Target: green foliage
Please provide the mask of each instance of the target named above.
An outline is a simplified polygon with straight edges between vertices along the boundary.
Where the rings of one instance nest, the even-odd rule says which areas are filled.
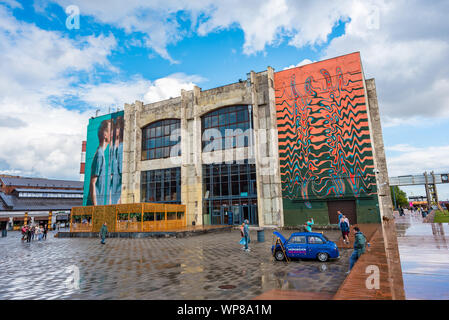
[[[449,215],[448,211],[444,210],[444,211],[437,210],[435,213],[434,221],[432,222],[437,223],[448,223],[449,221]]]
[[[407,194],[397,186],[392,186],[394,187],[390,187],[391,193],[391,197],[394,205],[395,198],[393,197],[396,197],[396,206],[399,207],[399,206],[408,207],[409,205],[408,199],[407,198]]]

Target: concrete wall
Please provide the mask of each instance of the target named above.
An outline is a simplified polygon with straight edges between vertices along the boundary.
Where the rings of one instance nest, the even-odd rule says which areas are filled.
[[[181,167],[181,203],[186,205],[188,226],[194,222],[198,225],[202,224],[204,188],[203,189],[202,164],[214,163],[220,163],[234,159],[239,160],[247,159],[251,163],[256,163],[258,203],[258,218],[260,226],[272,225],[283,226],[282,198],[277,142],[276,111],[274,99],[274,74],[273,69],[269,67],[267,71],[259,73],[252,72],[248,74],[248,80],[204,91],[197,87],[189,91],[182,90],[180,97],[144,105],[140,100],[132,104],[125,104],[125,120],[122,189],[122,203],[141,202],[140,181],[141,171],[152,170],[174,167]],[[219,108],[234,105],[250,105],[255,132],[253,137],[254,147],[208,152],[202,152],[201,117],[207,113]],[[181,119],[181,156],[175,158],[141,161],[142,128],[155,121],[171,118]]]
[[[381,216],[385,216],[391,219],[393,218],[393,207],[390,190],[388,172],[385,153],[379,108],[378,104],[375,80],[373,79],[367,79],[365,82],[365,86],[368,99],[367,100],[367,107],[369,116],[370,130],[372,140],[374,160],[375,168],[377,169],[376,174],[379,208]]]

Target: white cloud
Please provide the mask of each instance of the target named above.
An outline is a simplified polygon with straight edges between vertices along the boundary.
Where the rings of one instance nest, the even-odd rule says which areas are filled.
[[[146,80],[139,76],[136,76],[128,81],[105,82],[97,85],[92,84],[80,85],[77,91],[77,97],[81,100],[97,108],[97,107],[104,112],[108,111],[108,107],[113,107],[111,111],[118,107],[122,110],[125,103],[132,103],[137,100],[142,101],[146,104],[180,96],[182,89],[187,90],[192,90],[194,86],[206,80],[202,77],[194,75],[188,75],[181,73],[176,73],[162,78],[157,79],[154,81]]]
[[[437,173],[449,172],[449,162],[446,160],[449,159],[449,146],[439,146],[415,147],[405,144],[392,146],[387,148],[387,151],[401,152],[397,155],[387,157],[388,172],[390,177],[397,176],[415,174],[421,174],[430,168]]]
[[[68,110],[60,106],[56,106],[48,101],[53,96],[62,96],[73,91],[72,85],[79,83],[78,74],[92,72],[98,65],[113,70],[107,58],[116,44],[114,36],[92,36],[77,40],[71,40],[56,32],[42,30],[33,24],[17,21],[6,7],[0,5],[0,112],[2,116],[0,142],[0,172],[13,172],[25,175],[78,179],[81,143],[84,138],[89,114],[74,110]]]
[[[449,39],[443,30],[449,30],[449,21],[444,13],[449,9],[448,1],[434,1],[430,7],[426,2],[398,0],[399,1],[366,1],[353,6],[350,14],[351,20],[346,26],[345,34],[332,40],[322,58],[332,57],[355,51],[360,51],[366,77],[376,77],[377,90],[382,117],[386,126],[403,124],[404,119],[415,119],[419,117],[449,117],[449,82],[447,78],[449,71]]]
[[[300,2],[293,0],[270,0],[266,1],[252,0],[243,1],[235,0],[207,0],[193,1],[171,0],[155,0],[151,1],[127,0],[125,6],[121,0],[109,0],[107,5],[99,1],[81,0],[52,0],[65,8],[69,5],[79,5],[81,15],[89,15],[95,17],[99,22],[113,25],[123,29],[130,35],[135,32],[144,34],[147,46],[155,50],[159,55],[173,63],[178,63],[170,55],[167,50],[167,46],[176,43],[193,32],[203,35],[231,28],[238,27],[243,30],[245,39],[242,50],[246,54],[253,54],[264,50],[267,45],[276,45],[287,39],[291,45],[301,47],[307,45],[315,45],[325,43],[334,26],[342,19],[347,20],[348,16],[351,0],[336,2],[321,0],[310,2]],[[180,22],[183,17],[191,19],[190,27],[183,26]]]
[[[302,66],[313,63],[314,62],[316,62],[309,59],[305,59],[303,60],[297,64],[295,65],[291,65],[287,67],[286,67],[282,70],[285,70],[293,68]]]
[[[204,79],[198,76],[188,76],[181,73],[177,73],[157,80],[152,83],[144,96],[144,102],[149,103],[176,97],[180,96],[182,89],[187,90],[192,90],[195,84],[202,81],[203,83]]]
[[[0,3],[1,5],[2,3],[12,8],[23,8],[21,4],[15,0],[1,0]]]
[[[329,58],[356,51],[361,51],[366,77],[376,77],[382,118],[385,125],[397,125],[399,119],[421,116],[432,117],[449,117],[449,63],[449,41],[447,37],[449,2],[445,0],[435,0],[430,7],[426,2],[418,1],[357,0],[329,1],[322,0],[303,2],[292,0],[247,1],[231,0],[204,0],[187,2],[179,0],[157,0],[151,1],[129,0],[125,6],[118,0],[110,0],[106,7],[102,2],[86,0],[54,0],[64,7],[72,4],[79,5],[82,15],[91,15],[101,22],[124,29],[131,37],[143,34],[146,41],[142,43],[173,63],[179,62],[170,56],[166,46],[173,45],[193,32],[202,35],[233,28],[240,28],[244,34],[243,52],[248,55],[263,51],[268,46],[275,46],[285,41],[296,47],[313,46],[325,44],[334,27],[342,21],[346,22],[345,34],[340,37],[333,39],[320,58]],[[188,17],[191,23],[187,27],[180,21]]]

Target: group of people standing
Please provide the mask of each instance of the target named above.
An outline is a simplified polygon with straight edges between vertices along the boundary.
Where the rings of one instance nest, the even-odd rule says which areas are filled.
[[[36,240],[40,241],[42,240],[46,240],[48,231],[48,225],[46,224],[42,226],[38,225],[24,225],[21,230],[22,234],[22,241],[31,242],[32,240]]]
[[[411,206],[410,209],[408,209],[410,213],[417,213],[421,215],[424,219],[428,214],[428,212],[426,209],[419,207]],[[399,215],[401,216],[405,216],[405,211],[404,207],[400,206],[398,207]]]

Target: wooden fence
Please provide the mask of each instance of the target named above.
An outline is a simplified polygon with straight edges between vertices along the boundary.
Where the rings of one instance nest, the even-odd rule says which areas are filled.
[[[172,231],[186,227],[186,218],[185,205],[150,203],[138,203],[136,204],[124,204],[97,206],[92,206],[76,207],[72,208],[70,228],[70,232],[99,232],[104,222],[107,222],[108,232],[143,232],[166,231]]]

